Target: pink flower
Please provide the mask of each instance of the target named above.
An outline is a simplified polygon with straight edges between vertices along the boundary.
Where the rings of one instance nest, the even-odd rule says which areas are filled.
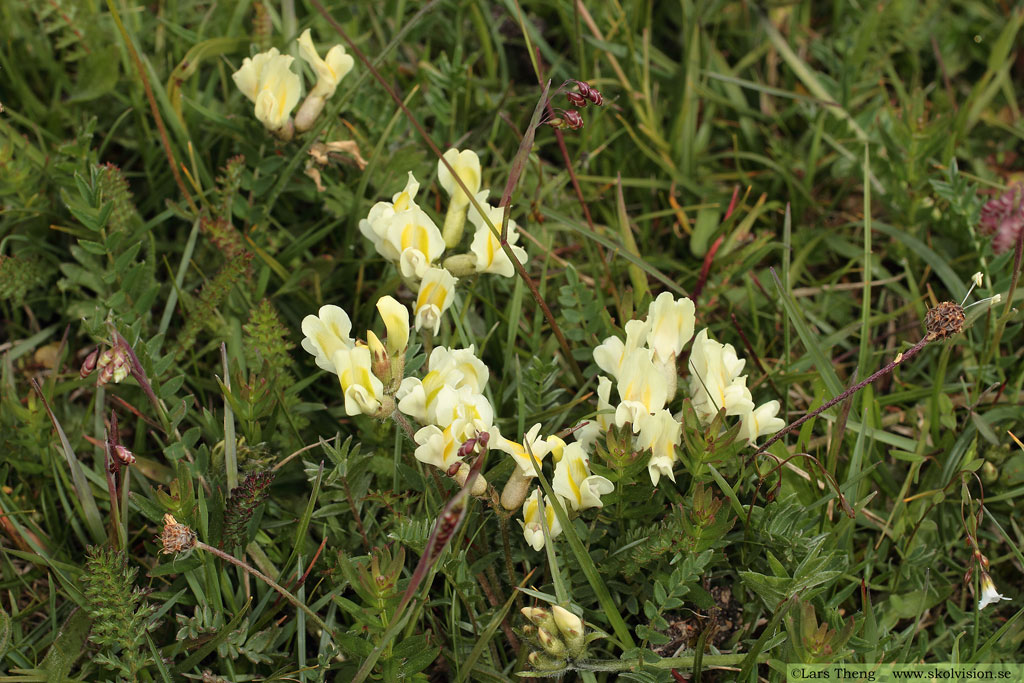
[[[980,233],[986,235],[994,235],[992,241],[993,251],[998,254],[1005,252],[1012,248],[1024,228],[1024,183],[1014,183],[1004,194],[987,202],[982,209],[978,228]]]

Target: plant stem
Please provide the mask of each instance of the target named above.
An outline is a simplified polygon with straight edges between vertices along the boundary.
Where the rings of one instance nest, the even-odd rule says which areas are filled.
[[[302,610],[316,625],[329,635],[334,643],[333,632],[317,614],[305,604],[273,580],[253,567],[229,554],[200,541],[196,541],[195,547],[208,552],[242,569],[253,576],[261,580],[277,592],[297,608]]]
[[[862,381],[854,385],[813,411],[804,415],[775,434],[754,452],[754,457],[764,452],[775,442],[807,421],[817,416],[826,410],[845,400],[861,389],[894,370],[897,365],[910,359],[923,349],[925,345],[936,338],[929,333],[907,351],[899,355],[880,369]]]

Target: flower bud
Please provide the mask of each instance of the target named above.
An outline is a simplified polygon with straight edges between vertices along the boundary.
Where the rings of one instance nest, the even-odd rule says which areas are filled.
[[[130,450],[119,444],[113,445],[113,453],[115,457],[120,463],[121,465],[126,466],[130,465],[136,462],[136,458]]]
[[[522,505],[526,498],[530,487],[530,478],[523,473],[519,466],[515,467],[502,492],[500,501],[503,508],[510,511],[518,509]]]
[[[104,351],[99,357],[95,365],[99,369],[98,384],[103,385],[110,382],[119,383],[126,378],[130,370],[130,361],[125,349],[118,345]]]
[[[557,625],[550,611],[546,609],[537,607],[525,607],[520,610],[523,615],[536,626],[545,628],[551,631],[557,630]]]
[[[83,379],[92,373],[96,368],[99,355],[99,349],[97,348],[87,355],[80,368],[80,377]]]
[[[537,630],[538,639],[545,652],[550,655],[561,658],[565,656],[567,652],[565,643],[543,627],[539,626]]]
[[[557,605],[552,607],[552,611],[553,617],[559,631],[563,637],[568,648],[574,657],[580,654],[585,643],[584,638],[584,627],[583,622],[578,616],[567,610]]]
[[[456,254],[445,259],[443,263],[444,268],[457,277],[465,277],[476,273],[476,256],[473,254]]]
[[[373,331],[367,330],[367,345],[371,354],[371,371],[383,384],[385,393],[394,393],[401,378],[396,383],[393,376],[391,360],[384,345]]]
[[[529,654],[527,659],[530,664],[535,670],[544,671],[552,671],[564,668],[565,664],[564,660],[552,658],[540,652],[534,651]]]
[[[470,491],[470,495],[477,497],[484,495],[486,491],[487,482],[482,474],[478,474]],[[453,479],[461,486],[464,486],[468,478],[471,467],[467,464],[462,462]]]
[[[587,98],[582,94],[574,92],[567,92],[566,97],[569,101],[571,105],[578,108],[582,108],[586,106],[588,102]]]
[[[584,127],[584,123],[581,114],[576,110],[569,110],[564,112],[563,119],[564,122],[567,127],[573,130],[578,130]]]

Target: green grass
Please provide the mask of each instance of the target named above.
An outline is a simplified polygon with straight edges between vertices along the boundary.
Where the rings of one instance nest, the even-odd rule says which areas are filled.
[[[590,681],[673,681],[672,669],[698,680],[784,680],[786,662],[1013,662],[1020,649],[1021,498],[1024,486],[1021,248],[998,254],[978,228],[981,206],[1021,178],[1022,4],[989,2],[599,3],[445,0],[428,3],[238,3],[44,0],[0,3],[0,199],[0,668],[2,681],[139,680],[510,680],[527,675]],[[516,465],[493,443],[481,465],[489,493],[466,497],[445,473],[414,458],[416,423],[348,415],[339,382],[300,348],[302,318],[331,303],[348,311],[354,337],[383,332],[374,304],[386,294],[413,305],[417,285],[377,252],[358,227],[373,205],[401,191],[411,170],[422,185],[415,201],[441,226],[448,202],[434,151],[475,149],[492,205],[506,194],[528,261],[512,277],[463,275],[437,335],[411,333],[404,376],[423,377],[432,348],[472,346],[490,370],[485,395],[502,435],[516,441],[536,422],[551,436],[595,417],[599,370],[592,351],[665,292],[694,298],[697,328],[736,348],[756,404],[778,399],[786,423],[799,419],[917,343],[928,308],[965,297],[975,271],[985,277],[968,302],[1000,293],[1003,303],[974,306],[963,333],[929,345],[894,372],[791,432],[762,455],[735,437],[735,416],[703,423],[691,409],[690,345],[682,350],[672,411],[683,424],[673,476],[652,487],[645,455],[626,430],[600,436],[589,466],[616,485],[600,509],[576,513],[554,493],[554,467],[545,464],[531,483],[549,494],[563,532],[536,552],[497,499]],[[272,47],[293,55],[309,89],[315,75],[298,56],[294,40],[308,27],[321,56],[336,42],[363,52],[311,130],[284,142],[264,129],[230,77],[245,58]],[[545,651],[521,608],[549,603],[583,616],[588,643]],[[559,85],[574,78],[599,89],[605,104],[583,108],[579,131],[532,124],[571,108]],[[130,345],[132,374],[118,384],[78,375],[90,351]],[[160,553],[166,513],[239,563],[200,547],[177,555]],[[983,565],[1009,601],[977,609]],[[317,166],[314,143],[353,142],[366,167],[344,150]],[[110,472],[115,442],[135,453],[135,464]],[[455,525],[438,538],[439,515]]]

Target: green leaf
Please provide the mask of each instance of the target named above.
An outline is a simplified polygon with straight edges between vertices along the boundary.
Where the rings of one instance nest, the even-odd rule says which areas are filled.
[[[75,609],[61,627],[42,662],[38,667],[47,672],[47,681],[63,681],[70,673],[72,667],[77,660],[85,651],[86,640],[91,627],[92,621],[83,609]]]

